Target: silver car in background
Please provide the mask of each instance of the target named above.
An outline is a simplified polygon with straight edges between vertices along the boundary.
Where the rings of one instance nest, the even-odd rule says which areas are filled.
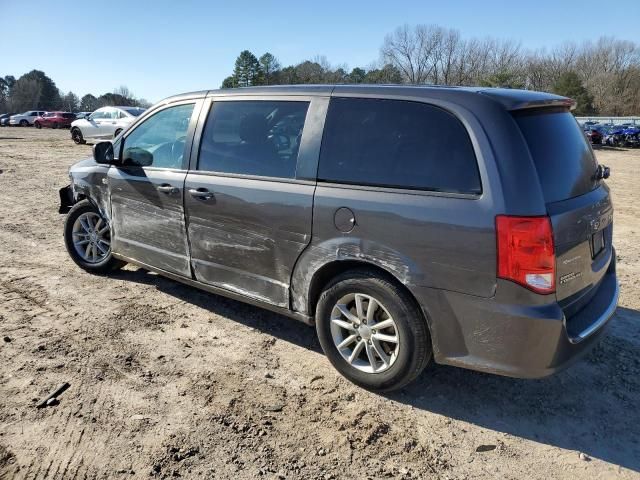
[[[24,127],[33,125],[36,118],[45,114],[45,111],[26,111],[26,112],[19,114],[11,116],[9,120],[9,125],[14,126],[20,126]]]
[[[146,110],[142,108],[127,106],[110,106],[100,108],[95,111],[88,117],[74,121],[71,125],[71,137],[76,144],[84,144],[86,140],[95,139],[102,140],[114,138],[122,131],[128,127],[137,117]]]

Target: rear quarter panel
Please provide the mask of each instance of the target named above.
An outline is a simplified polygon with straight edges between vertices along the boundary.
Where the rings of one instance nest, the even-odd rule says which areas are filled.
[[[467,129],[475,150],[482,183],[483,193],[477,196],[322,183],[318,183],[314,199],[312,241],[297,263],[292,282],[294,309],[308,313],[312,306],[307,304],[307,294],[316,272],[328,263],[347,260],[376,265],[389,273],[409,288],[427,311],[428,307],[420,296],[425,287],[449,290],[484,297],[494,296],[496,284],[496,257],[494,222],[496,212],[503,210],[502,192],[490,142],[476,116],[461,106],[436,99],[428,99],[427,103],[442,107],[457,115]],[[340,207],[346,207],[355,213],[355,227],[348,233],[341,232],[335,227],[334,216]],[[400,96],[386,96],[381,98],[422,101],[426,99]]]

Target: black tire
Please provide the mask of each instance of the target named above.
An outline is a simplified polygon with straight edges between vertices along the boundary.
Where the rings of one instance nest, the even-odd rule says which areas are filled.
[[[21,127],[25,127],[29,126],[29,122],[26,120],[21,120],[19,123],[19,124]]]
[[[75,127],[71,129],[71,137],[74,142],[75,143],[79,145],[81,144],[85,144],[86,143],[83,137],[82,133],[79,128]]]
[[[35,122],[34,125],[36,128],[37,129],[41,129],[42,127],[40,123],[39,122]]]
[[[319,298],[316,309],[316,329],[320,343],[325,354],[334,367],[350,381],[366,389],[385,392],[400,389],[415,379],[429,363],[432,357],[432,345],[428,327],[425,318],[415,300],[400,286],[390,279],[384,278],[374,271],[364,270],[357,270],[344,273],[329,283]],[[395,322],[397,336],[399,340],[397,355],[389,368],[379,373],[370,373],[359,370],[350,364],[339,351],[331,333],[331,313],[338,300],[347,295],[357,293],[371,296],[383,305]]]
[[[117,129],[114,133],[114,137],[112,138],[116,138],[122,131],[122,129]]]
[[[105,274],[122,267],[127,263],[114,258],[111,254],[110,247],[107,255],[100,262],[96,263],[89,262],[80,256],[73,242],[73,230],[76,220],[82,215],[90,212],[96,214],[102,218],[97,208],[87,200],[83,200],[74,205],[67,215],[64,226],[64,238],[66,249],[74,262],[83,269],[91,273],[98,274]]]
[[[53,129],[57,129],[59,128],[59,124],[56,122],[54,123],[53,123],[52,127]]]

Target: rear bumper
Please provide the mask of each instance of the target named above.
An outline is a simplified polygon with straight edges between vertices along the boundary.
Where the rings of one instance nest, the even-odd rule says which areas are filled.
[[[589,303],[568,320],[557,303],[534,305],[501,303],[498,296],[488,299],[447,292],[438,292],[436,302],[431,299],[429,305],[438,305],[437,311],[427,310],[430,320],[436,362],[492,373],[521,378],[538,378],[550,375],[568,366],[587,352],[597,343],[615,312],[618,300],[619,290],[614,264],[600,282],[597,291]],[[516,285],[500,284],[498,290],[518,289]],[[507,298],[519,298],[516,290],[508,292]]]

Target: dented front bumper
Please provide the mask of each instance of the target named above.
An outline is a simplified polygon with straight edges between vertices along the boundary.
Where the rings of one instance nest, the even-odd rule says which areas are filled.
[[[64,214],[68,213],[73,206],[75,202],[73,192],[71,185],[67,185],[69,186],[64,187],[59,190],[60,203],[59,208],[59,213]]]

